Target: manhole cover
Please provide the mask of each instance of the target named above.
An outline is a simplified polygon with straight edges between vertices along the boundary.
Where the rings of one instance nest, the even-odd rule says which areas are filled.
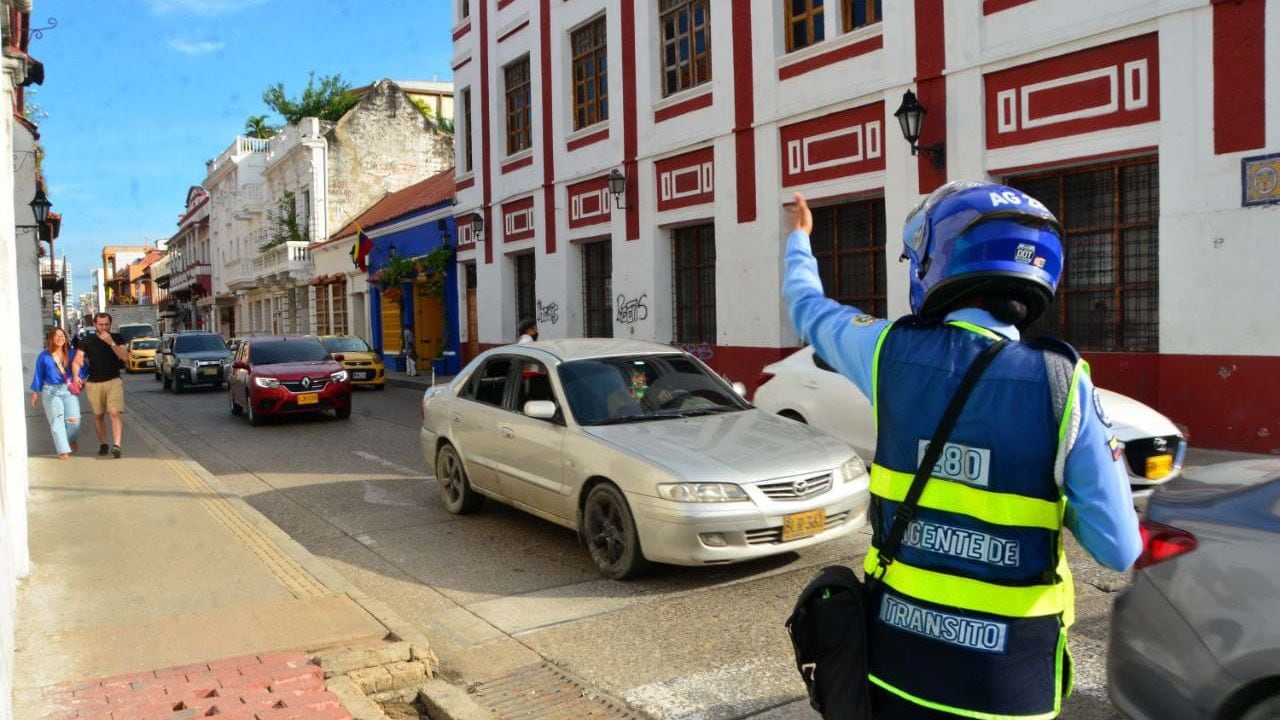
[[[478,685],[476,689],[476,700],[503,719],[545,719],[612,718],[639,720],[639,716],[627,710],[619,701],[586,687],[568,674],[547,662],[518,669],[509,674]]]

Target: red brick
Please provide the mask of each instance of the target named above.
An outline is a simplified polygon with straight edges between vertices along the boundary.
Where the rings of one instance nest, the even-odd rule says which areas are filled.
[[[315,711],[335,709],[341,708],[341,701],[335,694],[327,692],[316,694],[306,695],[285,699],[286,707],[308,709]]]
[[[208,697],[220,688],[221,684],[216,680],[210,680],[205,682],[189,683],[185,680],[165,685],[164,689],[168,696],[181,700],[193,697],[199,698]]]
[[[98,708],[108,708],[108,702],[105,696],[99,695],[94,696],[74,697],[63,703],[63,707],[84,711],[87,711]]]
[[[105,677],[97,679],[96,684],[103,685],[114,682],[129,683],[140,680],[150,679],[155,677],[155,671],[142,671]]]
[[[307,657],[301,653],[269,653],[258,656],[258,661],[265,665],[286,665],[293,668],[299,667],[309,662]]]
[[[246,692],[246,689],[258,689],[265,692],[271,684],[272,680],[271,676],[261,675],[242,675],[238,674],[231,676],[223,676],[221,680],[224,688],[234,689],[238,692]]]
[[[245,708],[241,708],[224,711],[220,708],[218,714],[207,717],[213,717],[219,720],[256,720],[256,714],[254,710],[250,708]]]
[[[184,676],[189,673],[204,671],[210,670],[208,664],[204,663],[198,663],[162,669],[155,671],[155,676],[159,678],[165,678],[179,676]]]
[[[248,666],[255,666],[260,664],[258,657],[253,655],[244,656],[214,660],[208,663],[209,669],[216,671],[228,669],[236,669]]]

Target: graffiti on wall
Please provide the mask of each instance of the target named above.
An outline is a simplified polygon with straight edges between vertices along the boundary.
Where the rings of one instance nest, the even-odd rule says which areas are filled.
[[[559,320],[559,311],[558,304],[553,302],[545,304],[540,300],[536,302],[536,322],[539,326],[546,325],[556,325]]]
[[[616,323],[631,325],[646,320],[648,315],[648,309],[646,304],[647,294],[642,294],[635,298],[628,300],[624,294],[619,294],[616,299],[615,305],[616,309]]]

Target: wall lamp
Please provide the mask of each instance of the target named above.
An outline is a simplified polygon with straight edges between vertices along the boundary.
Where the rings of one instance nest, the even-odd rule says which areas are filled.
[[[478,212],[473,212],[471,216],[471,224],[473,232],[474,242],[478,243],[484,241],[484,219],[482,214]]]
[[[615,168],[610,171],[608,178],[608,188],[613,197],[616,209],[627,209],[625,204],[621,201],[623,196],[626,191],[627,183],[626,177],[619,169]]]
[[[29,204],[32,209],[35,225],[15,225],[15,229],[29,229],[36,230],[43,227],[47,221],[51,206],[51,204],[46,195],[42,185],[37,183],[35,195]]]
[[[451,238],[448,232],[448,224],[446,219],[441,218],[437,220],[437,228],[440,238],[442,247],[449,247]]]
[[[939,169],[945,167],[945,149],[943,143],[937,143],[926,146],[921,146],[917,144],[921,134],[924,118],[927,111],[918,101],[917,97],[912,90],[907,90],[904,94],[901,104],[894,114],[898,120],[904,137],[911,146],[913,156],[920,152],[930,154],[934,168]]]

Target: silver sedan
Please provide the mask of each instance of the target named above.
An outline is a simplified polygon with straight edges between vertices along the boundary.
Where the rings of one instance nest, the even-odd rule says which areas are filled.
[[[425,459],[436,470],[442,501],[450,512],[462,514],[478,511],[484,498],[491,498],[577,531],[602,574],[617,580],[636,576],[651,562],[691,565],[725,564],[787,552],[843,537],[864,523],[869,497],[865,465],[848,445],[821,431],[753,408],[737,391],[694,357],[671,347],[650,342],[578,339],[550,341],[491,349],[473,360],[449,385],[428,389],[422,401],[421,443]]]

